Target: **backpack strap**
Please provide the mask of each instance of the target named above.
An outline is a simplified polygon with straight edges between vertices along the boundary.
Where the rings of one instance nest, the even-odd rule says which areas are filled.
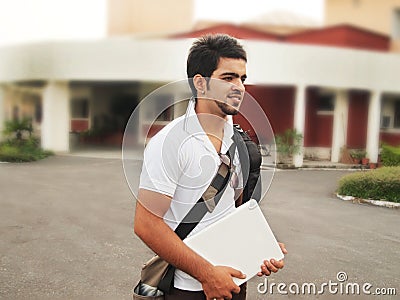
[[[243,179],[243,183],[244,187],[248,181],[248,179],[250,171],[250,163],[249,156],[246,144],[244,140],[243,135],[245,133],[242,128],[238,124],[234,124],[234,141],[237,146],[239,158]]]
[[[240,163],[241,164],[243,179],[243,193],[242,204],[250,200],[251,199],[255,199],[258,203],[261,198],[261,186],[260,167],[262,160],[261,154],[256,143],[254,143],[250,137],[238,124],[234,124],[234,130],[236,133],[235,142],[237,145]]]
[[[236,150],[236,145],[234,141],[226,154],[229,159],[229,165],[221,159],[221,163],[218,170],[211,183],[202,196],[191,209],[180,223],[175,230],[175,233],[183,240],[187,237],[192,230],[196,227],[207,212],[212,212],[220,200],[227,186],[231,176],[231,171]],[[169,294],[174,282],[175,266],[169,265],[166,273],[157,286],[162,292]]]

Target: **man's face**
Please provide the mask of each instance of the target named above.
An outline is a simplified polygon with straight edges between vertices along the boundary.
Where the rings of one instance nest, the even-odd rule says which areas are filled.
[[[246,63],[243,59],[225,58],[220,58],[217,68],[211,75],[206,95],[205,96],[210,99],[213,99],[223,115],[235,115],[237,114],[244,96],[245,89],[244,84],[246,77]]]

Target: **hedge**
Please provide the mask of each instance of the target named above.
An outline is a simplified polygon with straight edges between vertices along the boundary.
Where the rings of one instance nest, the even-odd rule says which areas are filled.
[[[382,200],[400,203],[400,167],[384,167],[374,170],[354,173],[342,177],[339,181],[339,186],[337,193],[341,195],[346,195],[353,196],[358,198],[367,199]]]
[[[400,147],[395,147],[387,145],[382,145],[381,158],[384,166],[400,166]]]

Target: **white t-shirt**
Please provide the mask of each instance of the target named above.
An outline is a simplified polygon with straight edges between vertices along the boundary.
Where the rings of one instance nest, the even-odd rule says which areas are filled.
[[[139,188],[154,191],[172,197],[171,204],[163,219],[169,227],[174,230],[208,187],[218,170],[221,160],[213,145],[202,128],[194,109],[189,106],[187,114],[172,121],[151,139],[144,152],[144,158]],[[235,208],[234,201],[234,190],[229,183],[219,202],[212,213],[208,212],[189,235],[195,234],[231,212]],[[201,284],[191,276],[176,269],[174,283],[175,288],[193,291],[202,290]],[[233,126],[231,120],[224,124],[224,135],[221,149],[221,153],[226,153],[233,142]],[[239,158],[237,148],[233,162],[239,181],[238,189],[243,187],[242,178]],[[218,246],[218,241],[209,241],[215,244]]]

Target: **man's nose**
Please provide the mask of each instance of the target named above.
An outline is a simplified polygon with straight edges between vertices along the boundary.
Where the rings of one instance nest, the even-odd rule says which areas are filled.
[[[235,90],[240,90],[238,91],[243,92],[245,91],[245,87],[243,81],[239,78],[237,79],[233,82],[233,84],[232,89]]]

